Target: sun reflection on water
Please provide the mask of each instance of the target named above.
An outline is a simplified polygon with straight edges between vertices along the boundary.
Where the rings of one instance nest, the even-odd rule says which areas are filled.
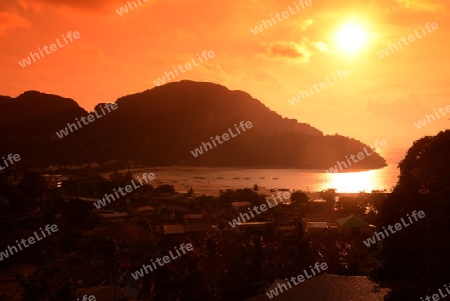
[[[377,187],[381,186],[380,178],[377,170],[371,170],[369,171],[358,172],[338,173],[332,173],[326,174],[326,186],[330,187],[335,188],[337,192],[341,192],[356,193],[362,191],[370,192]]]

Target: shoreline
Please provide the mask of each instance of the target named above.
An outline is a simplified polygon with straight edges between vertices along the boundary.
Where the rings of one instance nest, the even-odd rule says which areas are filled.
[[[125,168],[118,170],[120,172],[125,172],[129,170],[132,172],[135,172],[149,169],[156,170],[167,170],[171,168],[176,169],[183,169],[187,170],[192,169],[205,169],[228,170],[290,170],[295,170],[309,172],[313,172],[327,174],[327,173],[324,169],[314,168],[295,168],[277,167],[269,166],[271,167],[259,166],[255,167],[251,166],[245,167],[240,166],[232,167],[228,166],[224,167],[216,166],[198,166],[176,165],[167,165],[163,166],[159,165],[157,166],[145,166],[141,167]],[[387,164],[381,167],[371,168],[348,168],[344,171],[336,172],[336,174],[341,174],[353,172],[365,172],[375,170],[379,170],[393,164]]]
[[[142,167],[129,169],[134,178],[142,172],[153,172],[156,177],[151,186],[156,187],[162,185],[172,185],[177,192],[186,194],[192,186],[195,195],[219,196],[220,190],[253,189],[256,185],[260,194],[270,195],[276,192],[269,189],[287,189],[291,192],[296,191],[302,191],[307,193],[316,194],[329,189],[336,189],[336,193],[357,193],[363,191],[369,194],[373,191],[390,192],[397,182],[398,170],[395,163],[377,170],[364,170],[348,171],[341,173],[327,173],[322,170],[300,169],[250,169],[222,168],[174,166]],[[101,173],[103,177],[108,178],[109,172]],[[120,169],[121,173],[128,172],[128,169]],[[357,184],[350,187],[349,183]]]

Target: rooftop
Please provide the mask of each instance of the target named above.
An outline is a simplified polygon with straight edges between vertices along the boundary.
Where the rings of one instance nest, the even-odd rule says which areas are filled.
[[[337,220],[338,224],[343,227],[369,227],[369,224],[363,220],[353,215],[350,215],[349,217],[343,218]]]

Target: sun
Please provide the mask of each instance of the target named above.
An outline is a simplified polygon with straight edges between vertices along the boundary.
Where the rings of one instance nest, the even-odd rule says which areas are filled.
[[[341,28],[337,34],[336,39],[339,46],[344,52],[351,54],[356,52],[360,50],[366,43],[368,37],[367,33],[363,30],[362,26],[355,23],[350,23],[345,25]]]

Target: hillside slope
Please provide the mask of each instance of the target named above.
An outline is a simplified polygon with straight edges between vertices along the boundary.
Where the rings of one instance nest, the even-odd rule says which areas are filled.
[[[360,152],[366,146],[357,140],[340,136],[324,136],[321,131],[307,124],[284,118],[271,110],[245,92],[229,90],[218,84],[188,81],[174,82],[135,94],[122,97],[117,100],[118,109],[60,139],[54,133],[83,116],[89,115],[75,101],[57,96],[32,91],[26,92],[16,98],[0,97],[1,138],[3,142],[0,148],[1,153],[20,153],[24,163],[39,166],[51,164],[75,164],[96,161],[100,163],[110,160],[132,160],[136,163],[146,165],[237,166],[252,166],[325,169],[335,165],[337,160],[343,161],[346,156]],[[238,125],[241,121],[249,121],[254,125],[251,129],[196,157],[190,152],[204,143],[211,142],[210,137],[221,135],[231,129],[236,133],[234,124]],[[351,167],[365,169],[385,167],[385,160],[375,153]],[[95,110],[100,111],[100,103]]]

